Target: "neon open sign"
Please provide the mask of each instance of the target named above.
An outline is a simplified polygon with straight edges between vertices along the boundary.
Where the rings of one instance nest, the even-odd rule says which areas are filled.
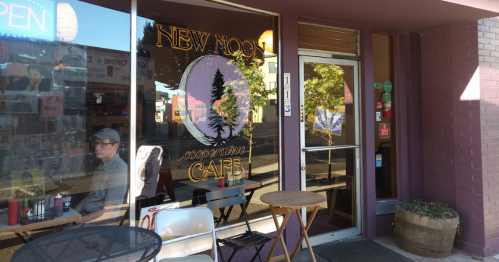
[[[0,0],[0,35],[10,37],[33,38],[40,38],[50,41],[54,41],[54,2],[47,0]]]

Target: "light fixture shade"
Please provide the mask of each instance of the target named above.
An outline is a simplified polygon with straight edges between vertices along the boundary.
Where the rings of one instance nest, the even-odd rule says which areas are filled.
[[[259,46],[260,46],[265,49],[263,50],[269,53],[273,53],[273,30],[266,30],[260,37],[258,41]]]
[[[76,37],[78,30],[78,22],[76,14],[74,10],[69,3],[57,3],[57,36],[60,41],[68,42],[73,41]]]

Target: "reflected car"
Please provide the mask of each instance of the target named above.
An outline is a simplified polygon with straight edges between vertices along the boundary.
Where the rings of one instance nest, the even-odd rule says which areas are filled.
[[[201,122],[206,122],[207,118],[206,120],[206,114],[203,114],[199,117],[197,117],[195,123],[198,124]]]
[[[212,123],[221,124],[222,126],[226,126],[227,124],[226,122],[225,124],[224,118],[220,115],[212,115],[209,117],[210,123]]]

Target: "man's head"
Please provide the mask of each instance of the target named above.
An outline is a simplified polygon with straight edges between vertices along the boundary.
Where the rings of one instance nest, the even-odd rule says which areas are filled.
[[[106,163],[116,154],[119,147],[120,139],[119,134],[113,129],[109,128],[105,128],[101,130],[96,134],[91,136],[90,139],[93,143],[95,149],[96,157],[100,159],[105,163]]]

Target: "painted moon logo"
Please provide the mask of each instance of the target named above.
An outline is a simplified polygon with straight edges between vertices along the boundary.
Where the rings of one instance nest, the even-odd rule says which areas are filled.
[[[188,66],[183,75],[180,83],[178,103],[178,110],[183,123],[193,137],[203,144],[211,146],[221,146],[236,138],[245,125],[248,116],[250,105],[250,96],[248,83],[238,66],[231,59],[216,55],[208,55],[200,57],[195,60]]]

